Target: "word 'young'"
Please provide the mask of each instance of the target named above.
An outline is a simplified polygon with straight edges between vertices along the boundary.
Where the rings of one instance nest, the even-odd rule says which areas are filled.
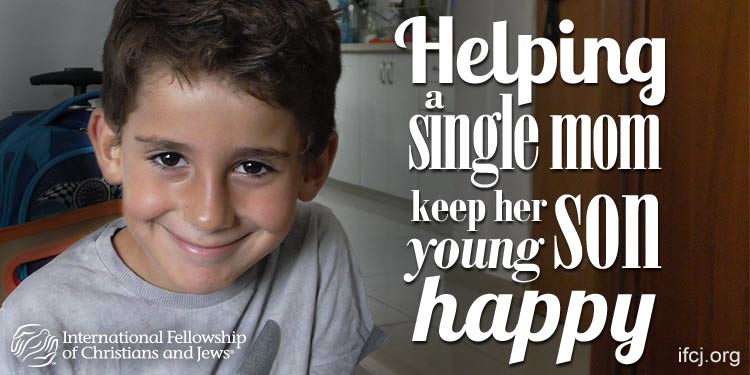
[[[554,269],[574,270],[582,264],[585,254],[590,265],[601,270],[610,269],[618,259],[622,260],[622,269],[660,269],[658,239],[658,201],[654,195],[623,195],[623,218],[624,226],[620,228],[620,213],[614,200],[606,195],[600,194],[592,198],[584,208],[581,196],[564,194],[554,203],[555,213],[563,238],[559,242],[557,234],[553,238],[554,254]],[[406,244],[413,249],[417,265],[416,272],[404,274],[404,282],[412,283],[422,271],[429,252],[433,253],[436,267],[447,271],[458,264],[465,269],[496,269],[501,265],[504,269],[513,270],[512,279],[518,283],[534,282],[540,274],[540,267],[532,262],[546,241],[542,238],[523,240],[517,243],[510,239],[464,239],[460,242],[450,238],[422,240],[414,238]],[[419,190],[413,190],[412,222],[442,222],[450,219],[456,222],[469,221],[469,232],[476,231],[476,225],[485,219],[487,210],[482,200],[455,200],[449,203],[443,200],[432,201],[421,198]],[[503,198],[503,190],[496,190],[495,222],[540,222],[540,209],[548,204],[545,200],[522,200],[513,201]],[[643,233],[640,228],[640,216],[645,219]],[[571,214],[568,208],[571,203],[575,209]],[[641,258],[641,242],[645,255]],[[561,246],[563,240],[568,246]],[[604,223],[603,234],[600,227]],[[624,245],[624,255],[620,254]]]

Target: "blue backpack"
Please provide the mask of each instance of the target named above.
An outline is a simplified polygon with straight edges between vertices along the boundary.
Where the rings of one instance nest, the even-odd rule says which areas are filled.
[[[76,86],[76,95],[46,111],[34,114],[24,113],[16,114],[0,121],[0,228],[23,223],[121,197],[120,186],[111,186],[103,180],[86,130],[91,111],[88,101],[99,96],[98,92],[85,93],[85,85],[83,90]]]

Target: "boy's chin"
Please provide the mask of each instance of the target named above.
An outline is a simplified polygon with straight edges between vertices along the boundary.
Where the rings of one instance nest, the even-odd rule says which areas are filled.
[[[229,286],[230,285],[226,285],[222,287],[212,288],[193,288],[189,290],[184,291],[183,293],[191,294],[196,295],[208,295],[222,290]]]
[[[169,288],[174,292],[188,294],[205,295],[221,291],[229,287],[240,275],[222,275],[221,277],[209,275],[201,274],[206,272],[192,272],[186,269],[179,279],[172,282],[173,288]],[[193,275],[196,277],[185,278],[185,275]]]
[[[213,285],[192,285],[181,287],[175,292],[187,294],[202,295],[207,295],[213,293],[218,292],[227,288],[232,283],[225,283],[227,284]]]

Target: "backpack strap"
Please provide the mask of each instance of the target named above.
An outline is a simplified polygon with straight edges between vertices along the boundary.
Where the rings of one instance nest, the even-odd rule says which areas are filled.
[[[25,125],[30,126],[44,126],[49,124],[62,114],[70,107],[79,103],[100,97],[100,93],[97,91],[93,91],[69,98],[48,110],[36,116]]]
[[[49,125],[69,108],[73,105],[99,97],[101,93],[94,91],[80,95],[67,99],[46,111],[35,116],[22,125],[7,137],[0,144],[0,203],[0,226],[7,226],[10,219],[9,217],[12,209],[11,200],[12,181],[16,179],[23,160],[23,151],[31,140],[33,139],[29,138],[38,127]],[[8,170],[5,170],[5,162],[1,159],[9,152],[14,154]]]

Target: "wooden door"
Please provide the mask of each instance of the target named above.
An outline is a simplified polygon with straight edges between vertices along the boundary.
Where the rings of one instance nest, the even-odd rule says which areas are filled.
[[[586,87],[569,87],[558,81],[538,88],[534,102],[537,120],[554,113],[621,114],[631,113],[656,114],[660,119],[660,154],[662,170],[657,172],[552,172],[542,163],[549,160],[549,144],[540,146],[540,164],[534,175],[535,197],[551,200],[563,193],[581,193],[585,197],[600,193],[616,196],[623,194],[655,194],[659,200],[659,246],[661,270],[645,271],[595,271],[590,267],[582,267],[575,272],[552,272],[552,252],[540,253],[543,272],[537,287],[543,291],[557,293],[564,301],[572,289],[582,289],[611,297],[618,293],[656,293],[656,304],[644,355],[635,366],[618,366],[613,355],[615,344],[604,334],[596,341],[592,355],[592,374],[748,374],[750,331],[748,321],[750,310],[748,221],[748,131],[750,120],[748,113],[748,2],[727,0],[601,1],[566,0],[559,2],[561,18],[571,18],[576,26],[574,35],[580,47],[582,37],[613,37],[623,46],[638,37],[665,37],[667,53],[667,88],[665,101],[657,107],[644,107],[638,102],[636,86],[601,85]],[[727,363],[678,363],[678,351],[683,347],[702,348],[706,357],[713,351],[741,351],[741,366],[734,367]],[[534,237],[552,238],[559,231],[550,209],[543,223],[533,227]],[[543,24],[547,1],[539,1],[539,23]],[[550,140],[549,129],[540,126],[540,140]]]
[[[718,0],[707,2],[695,0],[686,1],[664,0],[643,3],[636,13],[644,21],[639,32],[649,36],[665,36],[667,43],[667,85],[665,102],[660,107],[639,109],[645,114],[656,113],[662,120],[661,137],[662,172],[643,174],[640,184],[642,191],[658,195],[660,202],[660,259],[664,267],[660,272],[642,273],[634,288],[644,293],[654,293],[658,295],[649,336],[648,352],[633,372],[637,374],[666,373],[678,369],[680,374],[748,374],[749,305],[748,270],[748,222],[748,144],[749,134],[748,101],[748,1]],[[677,352],[680,347],[703,348],[705,356],[711,351],[742,351],[742,366],[732,367],[728,364],[676,364]]]

